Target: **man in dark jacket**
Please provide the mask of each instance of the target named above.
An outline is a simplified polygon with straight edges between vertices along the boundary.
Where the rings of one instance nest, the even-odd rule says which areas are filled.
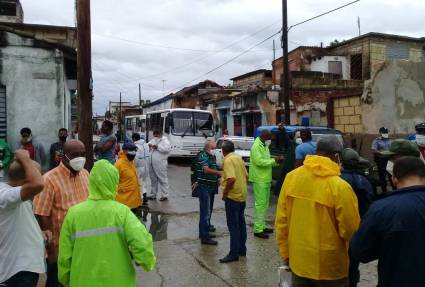
[[[418,287],[424,286],[425,278],[425,202],[425,164],[419,159],[415,157],[403,157],[395,162],[393,173],[393,180],[398,190],[373,203],[365,216],[358,231],[354,236],[351,243],[351,255],[357,260],[364,263],[379,259],[378,270],[378,282],[380,287],[397,287],[401,286]]]
[[[343,169],[341,175],[341,177],[350,184],[356,195],[358,202],[360,217],[362,218],[371,205],[374,198],[374,193],[373,186],[365,176],[364,171],[366,166],[368,166],[368,161],[360,156],[354,149],[347,148],[342,151],[342,161]],[[349,287],[356,287],[360,279],[359,262],[350,256],[349,279]]]

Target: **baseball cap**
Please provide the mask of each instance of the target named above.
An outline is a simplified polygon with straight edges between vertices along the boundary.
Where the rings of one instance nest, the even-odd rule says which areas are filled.
[[[425,131],[425,122],[421,123],[420,123],[416,125],[415,126],[415,130],[418,131]]]
[[[418,157],[420,156],[420,152],[416,144],[411,142],[411,141],[404,139],[397,139],[393,141],[392,142],[388,151],[384,151],[383,150],[382,155],[389,156],[397,155],[404,156],[411,156]]]
[[[379,129],[379,133],[384,134],[389,132],[389,131],[386,127],[382,127]]]
[[[342,151],[341,160],[342,158],[342,163],[344,167],[350,167],[354,168],[368,164],[369,162],[368,160],[362,157],[358,154],[358,152],[353,149],[349,148],[347,148]]]
[[[137,146],[133,143],[125,143],[122,147],[123,150],[137,150]]]

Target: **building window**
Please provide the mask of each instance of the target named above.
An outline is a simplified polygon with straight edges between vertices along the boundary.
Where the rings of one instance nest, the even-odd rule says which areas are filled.
[[[5,139],[6,141],[7,133],[7,115],[6,96],[6,87],[4,86],[0,86],[0,139]]]
[[[392,59],[405,60],[409,59],[409,48],[405,45],[400,44],[396,43],[391,43],[386,46],[386,58],[388,59]]]
[[[342,62],[340,61],[329,61],[328,64],[328,73],[340,75],[342,75]]]
[[[356,55],[351,55],[350,62],[350,71],[351,79],[356,80],[361,80],[363,79],[362,68],[362,54],[354,54]]]
[[[0,3],[0,16],[16,16],[17,12],[16,3],[4,2],[6,3]]]

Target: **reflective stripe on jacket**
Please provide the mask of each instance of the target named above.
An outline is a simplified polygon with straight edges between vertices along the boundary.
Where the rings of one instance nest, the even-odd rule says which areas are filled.
[[[152,270],[156,262],[153,247],[152,237],[143,225],[128,207],[114,200],[118,184],[118,172],[115,167],[105,160],[101,160],[96,163],[90,175],[90,195],[88,200],[69,209],[61,230],[60,239],[58,265],[58,274],[60,282],[66,286],[90,287],[103,286],[136,286],[136,277],[131,255],[137,264],[142,266],[146,271]]]

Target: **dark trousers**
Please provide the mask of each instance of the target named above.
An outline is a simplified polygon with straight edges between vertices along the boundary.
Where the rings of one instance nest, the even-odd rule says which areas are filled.
[[[214,202],[215,196],[215,192],[211,191],[210,194],[210,205],[209,214],[209,218],[208,223],[210,228],[212,226],[211,221],[211,219],[213,211]]]
[[[208,186],[204,185],[205,184],[200,184],[198,187],[198,195],[200,206],[199,230],[199,238],[204,239],[208,239],[209,237],[210,218],[211,196]]]
[[[0,283],[0,286],[11,287],[36,287],[38,282],[39,276],[39,274],[37,273],[30,272],[26,271],[22,271],[17,273],[10,278],[6,281],[2,283]]]
[[[386,168],[388,161],[388,159],[379,157],[375,159],[375,161],[377,165],[379,178],[380,184],[381,189],[383,193],[387,192],[387,183],[388,171],[387,173]]]
[[[360,263],[359,262],[355,260],[350,256],[349,269],[349,287],[356,287],[357,285],[360,280],[360,274],[359,267]]]
[[[64,286],[60,284],[58,280],[58,267],[57,262],[53,263],[47,263],[47,279],[45,287],[61,287]]]
[[[246,202],[239,202],[229,199],[225,199],[225,207],[227,224],[230,234],[230,251],[229,255],[238,257],[240,255],[246,255],[246,247],[247,235],[244,211],[245,212]]]

